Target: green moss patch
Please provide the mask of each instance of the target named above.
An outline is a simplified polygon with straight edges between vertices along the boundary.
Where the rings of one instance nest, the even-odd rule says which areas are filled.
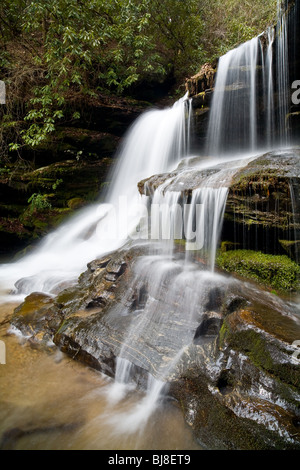
[[[285,255],[272,255],[250,250],[229,250],[231,251],[221,252],[217,258],[217,265],[226,271],[231,273],[235,273],[247,278],[252,279],[267,286],[271,287],[280,291],[296,291],[300,289],[300,266]]]

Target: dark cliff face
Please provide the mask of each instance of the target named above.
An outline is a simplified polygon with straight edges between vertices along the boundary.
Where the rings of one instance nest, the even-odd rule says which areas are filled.
[[[232,241],[242,248],[252,249],[274,254],[287,254],[293,259],[299,262],[300,214],[299,198],[300,176],[300,156],[298,150],[270,152],[255,160],[237,174],[233,181],[229,192],[222,235],[223,239]]]

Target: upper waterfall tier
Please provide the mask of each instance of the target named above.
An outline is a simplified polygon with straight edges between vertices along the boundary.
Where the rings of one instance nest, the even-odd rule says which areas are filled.
[[[290,2],[285,11],[279,8],[277,23],[258,36],[230,51],[220,58],[216,68],[205,64],[199,73],[186,82],[186,87],[193,99],[193,106],[197,108],[194,143],[194,148],[203,148],[206,155],[221,155],[227,153],[285,148],[299,142],[299,116],[300,104],[298,87],[300,74],[298,55],[299,45],[299,35],[297,31],[300,20],[300,7],[298,2]]]

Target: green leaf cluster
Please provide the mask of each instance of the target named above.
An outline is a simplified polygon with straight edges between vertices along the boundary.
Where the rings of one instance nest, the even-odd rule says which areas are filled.
[[[80,103],[95,100],[101,94],[123,95],[130,92],[135,84],[149,82],[162,82],[169,76],[182,85],[185,78],[198,71],[201,65],[262,30],[271,22],[275,22],[276,0],[254,0],[243,2],[232,0],[163,0],[0,0],[0,78],[7,84],[7,105],[5,113],[11,117],[10,122],[15,124],[6,129],[6,139],[11,139],[10,151],[20,152],[23,146],[35,148],[54,134],[59,123],[70,122],[80,119]]]
[[[28,200],[29,206],[28,211],[31,215],[34,212],[43,212],[43,211],[51,209],[51,204],[48,200],[47,196],[39,193],[35,193],[31,195],[31,196]]]

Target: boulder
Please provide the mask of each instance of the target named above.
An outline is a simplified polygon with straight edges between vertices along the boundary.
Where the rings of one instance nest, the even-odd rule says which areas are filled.
[[[29,336],[42,340],[50,337],[58,348],[73,358],[114,378],[117,357],[127,358],[132,364],[133,377],[140,388],[146,390],[148,374],[168,384],[168,393],[181,407],[187,423],[191,426],[197,439],[207,449],[300,449],[299,421],[300,371],[295,343],[300,337],[300,325],[295,308],[275,295],[250,284],[225,276],[209,276],[201,264],[187,275],[179,268],[178,261],[160,278],[158,285],[154,286],[159,264],[151,264],[153,260],[146,248],[129,248],[92,261],[73,287],[67,288],[51,299],[40,294],[33,294],[15,311],[12,324]],[[184,281],[187,292],[194,292],[189,305],[180,285],[180,280]]]

